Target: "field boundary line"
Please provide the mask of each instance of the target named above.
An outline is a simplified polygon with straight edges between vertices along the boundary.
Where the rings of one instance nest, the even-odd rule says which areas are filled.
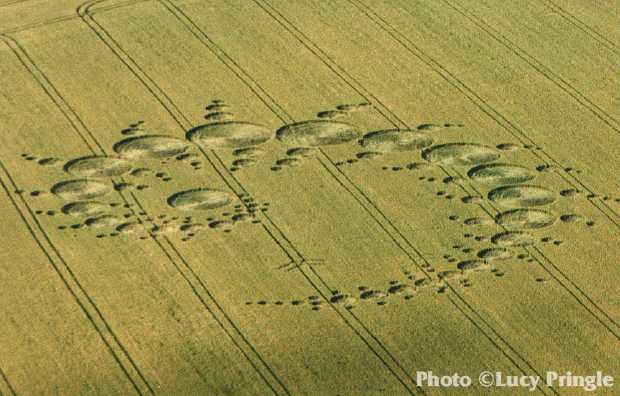
[[[608,39],[603,35],[575,16],[550,0],[540,0],[541,2],[546,4],[548,8],[556,13],[590,37],[617,55],[620,55],[620,47],[612,41]]]
[[[468,20],[493,39],[505,47],[511,52],[524,61],[531,67],[567,94],[615,131],[620,134],[620,130],[616,119],[583,94],[570,83],[543,64],[525,50],[506,37],[497,29],[493,27],[482,18],[470,10],[450,0],[443,0],[444,3]]]
[[[401,33],[371,8],[358,0],[346,0],[369,19],[387,33],[390,37],[442,78],[500,126],[521,143],[539,147],[540,146],[519,127],[496,110],[473,90],[466,85],[457,77],[415,45],[408,37]],[[620,215],[599,198],[593,198],[588,201],[617,227],[620,228],[620,223],[611,219],[609,212],[620,220]],[[593,195],[594,191],[572,173],[568,173],[568,178],[557,169],[553,171],[571,186],[578,189],[582,189]],[[550,163],[561,169],[567,169],[561,163],[542,149],[531,151],[534,156],[544,163]],[[595,201],[599,201],[608,211],[598,206]]]
[[[13,34],[35,29],[66,21],[80,19],[80,16],[76,15],[74,11],[70,14],[64,15],[41,21],[25,24],[2,31],[0,31],[0,35]],[[119,3],[97,8],[96,13],[102,13],[116,9],[125,7],[144,2],[152,1],[154,0],[120,0]],[[26,1],[35,1],[33,0],[23,0]]]

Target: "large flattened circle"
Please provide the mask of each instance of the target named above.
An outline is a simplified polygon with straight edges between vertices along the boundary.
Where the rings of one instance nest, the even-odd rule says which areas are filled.
[[[346,143],[359,138],[360,133],[354,126],[346,123],[324,120],[310,120],[286,125],[280,128],[276,133],[276,138],[288,146],[299,147],[312,147],[328,145],[333,145]]]
[[[56,184],[51,188],[51,192],[61,198],[68,201],[82,201],[94,199],[106,195],[112,191],[112,187],[105,183],[97,181],[85,179],[76,179],[74,180],[64,181]]]
[[[176,193],[169,197],[167,201],[171,207],[181,210],[205,210],[218,208],[228,205],[232,200],[231,195],[223,191],[216,190],[205,188],[199,188],[197,189],[188,190]]]
[[[527,182],[535,178],[537,175],[527,168],[522,166],[500,163],[493,163],[476,166],[468,171],[468,176],[473,180],[479,183],[489,186],[509,185]]]
[[[424,150],[421,156],[427,161],[444,165],[460,166],[464,165],[471,166],[492,162],[498,159],[501,155],[496,150],[490,147],[478,144],[470,143],[451,143],[447,144],[436,145]]]
[[[130,163],[124,159],[116,157],[98,156],[90,156],[88,157],[77,158],[67,162],[64,166],[64,170],[71,175],[79,177],[115,177],[120,176],[130,171],[132,167]]]
[[[168,136],[158,135],[147,135],[128,138],[116,143],[113,147],[114,151],[122,157],[134,159],[161,159],[173,157],[186,151],[189,146],[188,142],[184,140]]]
[[[536,241],[535,237],[527,232],[519,231],[506,231],[493,235],[491,238],[491,242],[496,245],[503,247],[517,247],[533,245]]]
[[[488,194],[489,200],[507,208],[523,208],[543,206],[548,205],[554,202],[556,198],[553,192],[542,187],[531,185],[516,185],[514,186],[507,186],[501,187],[491,190]]]
[[[240,148],[254,146],[264,143],[273,137],[273,133],[267,128],[260,125],[250,123],[230,121],[232,122],[223,122],[201,125],[189,131],[186,138],[203,148],[208,149],[235,148]]]
[[[554,215],[547,211],[536,209],[515,209],[499,213],[496,217],[496,223],[501,226],[505,227],[508,229],[537,229],[546,227],[551,225],[555,222],[556,218]]]
[[[367,151],[385,153],[399,151],[411,151],[420,149],[432,145],[432,140],[428,135],[410,130],[392,129],[390,130],[383,130],[367,133],[360,141],[360,145],[366,149]]]
[[[97,216],[105,214],[110,206],[103,203],[95,201],[78,201],[76,202],[71,202],[63,206],[61,210],[64,214],[76,217],[89,216]]]

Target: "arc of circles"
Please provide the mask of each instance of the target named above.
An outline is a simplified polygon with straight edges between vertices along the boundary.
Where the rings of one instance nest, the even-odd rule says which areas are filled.
[[[365,99],[372,102],[374,107],[378,107],[382,108],[378,112],[383,115],[388,114],[392,117],[384,117],[396,127],[408,127],[404,121],[403,121],[370,92],[369,92],[358,82],[344,70],[337,65],[328,55],[323,53],[321,49],[316,46],[310,39],[301,32],[298,32],[302,37],[310,42],[316,49],[312,49],[309,44],[304,42],[303,39],[296,38],[301,42],[348,84]],[[586,307],[583,304],[572,291],[568,290],[567,286],[560,282],[561,285],[591,314],[609,330],[616,336],[616,333],[607,326],[599,317]],[[600,310],[585,293],[579,289],[580,292]],[[294,29],[296,29],[282,14],[278,13],[288,24],[293,26]],[[549,271],[547,267],[539,260],[536,261],[547,271]],[[444,167],[440,167],[442,171],[449,176],[451,175]],[[574,282],[564,274],[562,274],[570,283],[574,284]],[[277,19],[273,14],[265,10],[272,18]],[[551,263],[556,269],[557,267],[547,258],[547,261]],[[605,312],[601,310],[604,316],[609,317]],[[366,197],[370,205],[374,204]],[[321,55],[327,58],[327,60],[323,59]],[[278,12],[271,7],[270,7],[274,12]],[[286,27],[281,21],[280,23],[286,28]],[[296,35],[288,29],[291,34]],[[334,69],[339,68],[339,72]],[[346,80],[343,75],[347,76]]]
[[[522,246],[520,249],[535,259],[542,269],[561,285],[576,301],[616,338],[620,340],[620,335],[618,331],[620,327],[616,321],[602,308],[566,274],[537,247],[533,246],[532,247]],[[493,213],[498,214],[502,212],[491,202],[487,202],[491,210],[487,209],[482,202],[477,205],[492,219],[496,219]],[[567,281],[577,292],[572,291],[568,286],[561,281],[554,271]],[[478,190],[468,182],[468,186],[479,195],[482,196]],[[467,190],[464,186],[460,186],[464,192],[470,195],[476,195],[472,192]],[[586,303],[576,294],[580,294],[593,308],[588,307]],[[503,224],[498,224],[505,231],[509,231]],[[464,178],[458,171],[454,170],[460,178]],[[598,311],[604,318],[599,317],[594,311]],[[540,257],[535,256],[530,249],[536,252]],[[545,261],[551,266],[551,269],[542,262]]]
[[[617,337],[617,334],[605,323],[593,312],[582,303],[582,302],[572,291],[568,290],[567,286],[561,282],[560,283],[558,278],[554,276],[554,279],[558,280],[559,283],[565,288],[567,292],[573,296],[577,301],[583,307],[601,323],[608,330]],[[371,96],[373,99],[372,103],[378,103],[380,107],[381,106],[384,107],[383,111],[379,111],[380,114],[392,114],[393,117],[398,120],[398,117],[392,113],[391,113],[389,109],[385,108],[382,103],[369,93],[369,94],[362,93],[358,90],[356,89],[357,92],[363,97],[367,100],[370,101],[367,96]],[[538,263],[542,266],[545,271],[549,272],[549,269],[537,258]],[[442,171],[448,175],[450,175],[445,168],[441,167]],[[393,122],[389,117],[385,117],[396,126],[398,127],[398,125]],[[592,300],[580,290],[578,290],[584,294],[587,299],[592,302]],[[549,262],[557,269],[553,264],[547,257],[547,261]],[[400,121],[401,125],[405,125],[406,128],[406,124],[404,122]],[[400,235],[405,239],[405,243],[409,243],[404,236]],[[372,203],[366,196],[366,198],[371,205],[372,205]],[[347,71],[341,71],[344,75]],[[568,281],[574,284],[569,278]],[[608,315],[607,315],[603,312],[604,315],[609,318]],[[346,81],[351,85],[352,85],[351,82]],[[314,50],[313,52],[318,56]],[[396,232],[400,232],[397,229]],[[302,44],[306,45],[306,43]],[[339,168],[338,171],[340,171]],[[351,78],[354,80],[352,77]]]
[[[270,106],[269,106],[270,108],[272,107]],[[165,3],[167,2],[162,2]],[[262,101],[262,98],[261,99]],[[284,120],[283,119],[283,121],[284,121]],[[376,221],[376,218],[375,219]],[[428,275],[428,274],[427,273],[427,275]]]
[[[617,330],[618,324],[603,310],[565,274],[558,269],[558,271],[566,280],[577,288],[578,292],[584,296],[590,303],[610,321],[612,325],[616,326]],[[590,313],[594,315],[596,319],[604,325],[614,336],[618,337],[618,332],[610,328],[608,324],[605,324],[598,316],[591,312],[588,308],[584,306]],[[618,223],[612,219],[605,213],[595,204],[591,200],[590,202],[610,220],[618,227]],[[581,301],[569,290],[567,286],[560,282],[567,291],[573,295],[581,305],[583,305]],[[553,264],[551,260],[542,254],[542,252],[539,252],[553,267],[557,269],[557,265]],[[548,268],[542,263],[542,261],[536,258],[538,263],[548,272]],[[352,3],[355,2],[360,2],[357,0],[347,0]],[[480,196],[480,193],[474,188],[474,189]],[[373,12],[370,9],[369,12]],[[459,175],[464,179],[461,175]]]
[[[603,310],[565,274],[557,268],[557,267],[550,259],[543,255],[546,261],[550,263],[566,280],[576,288],[578,292],[594,306],[612,325],[617,327],[617,323]],[[392,116],[400,125],[396,125],[391,119],[386,117],[391,123],[397,127],[402,127],[409,128],[405,122],[399,119],[397,115],[396,115],[371,93],[369,92],[359,94],[367,100],[372,97],[372,103],[383,108],[379,113],[382,114],[391,114]],[[591,314],[608,330],[615,336],[618,337],[617,330],[615,331],[597,315],[584,305],[582,301],[562,282],[559,283],[577,300],[577,302],[581,305]],[[545,271],[549,272],[549,270],[539,258],[535,257],[537,262]],[[446,175],[451,176],[449,172],[443,167],[439,167]],[[349,77],[364,90],[363,86],[352,77]],[[336,63],[327,56],[329,55],[324,54],[331,62]],[[464,180],[467,180],[462,175],[458,175]],[[479,196],[481,194],[474,188],[473,188]],[[305,38],[311,42],[309,38],[305,37]],[[555,275],[554,278],[559,281]],[[319,48],[317,51],[321,51]],[[282,16],[285,20],[287,19]],[[345,74],[344,70],[342,73]]]
[[[355,326],[345,317],[345,312],[331,303],[327,292],[321,289],[321,285],[329,291],[334,289],[329,287],[310,264],[306,263],[310,271],[305,271],[303,266],[298,265],[298,269],[302,275],[317,292],[327,301],[329,305],[339,316],[369,348],[373,353],[407,390],[409,393],[413,393],[412,386],[420,393],[425,393],[417,385],[407,370],[405,370],[384,345],[355,317],[359,325]],[[93,18],[89,11],[91,6],[109,0],[97,0],[79,8],[78,12],[95,33],[115,54],[145,86],[148,90],[170,114],[183,130],[187,131],[191,126],[190,122],[167,96],[137,64]],[[286,237],[279,228],[265,212],[259,212],[258,216],[264,218],[274,230],[270,230],[263,224],[264,229],[289,258],[299,263],[305,260],[303,256]],[[243,193],[248,192],[228,170],[219,156],[212,149],[208,154],[203,148],[197,147],[233,193],[239,197],[241,193],[232,184],[236,184]],[[112,44],[102,37],[102,32],[114,43]],[[392,367],[388,362],[390,359],[396,367]],[[97,27],[88,24],[89,20],[93,22]],[[211,156],[215,157],[215,161],[211,160]]]
[[[262,372],[249,355],[254,353],[256,358],[264,364],[268,372],[272,370],[240,331],[215,299],[206,286],[168,238],[164,236],[163,239],[179,258],[186,269],[187,274],[179,265],[156,237],[155,235],[149,233],[150,239],[155,242],[178,272],[181,274],[201,303],[244,356],[270,388],[273,393],[277,394],[284,393],[289,394],[288,390],[282,383],[281,390],[274,389],[281,383],[278,377],[271,380],[266,379],[267,374]],[[6,41],[18,46],[19,50],[28,57],[28,61],[32,63],[47,82],[43,83],[26,67],[63,114],[69,121],[91,153],[97,155],[97,151],[80,131],[84,130],[95,144],[101,154],[107,155],[105,150],[75,112],[66,102],[29,57],[25,51],[14,39],[4,36],[0,36]],[[148,218],[148,213],[135,195],[130,192],[131,198]],[[140,372],[140,376],[146,385],[149,393],[154,393],[153,388]],[[128,204],[128,200],[121,191],[117,191],[124,203]],[[140,223],[144,223],[131,207],[130,210]],[[245,351],[241,345],[245,343],[250,351]],[[233,335],[235,331],[242,340],[237,340]],[[220,311],[223,319],[218,317],[214,311]],[[203,296],[198,289],[203,289],[206,296]],[[224,322],[227,322],[232,329],[228,329]],[[121,182],[126,182],[122,177]],[[131,359],[127,351],[126,355]],[[115,179],[111,179],[114,184]],[[276,385],[271,383],[275,381]],[[214,305],[215,309],[210,306]]]

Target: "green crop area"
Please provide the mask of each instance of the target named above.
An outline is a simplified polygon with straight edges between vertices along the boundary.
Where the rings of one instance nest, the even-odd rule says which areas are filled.
[[[620,339],[620,1],[611,0],[0,0],[0,395],[369,395],[620,394]]]

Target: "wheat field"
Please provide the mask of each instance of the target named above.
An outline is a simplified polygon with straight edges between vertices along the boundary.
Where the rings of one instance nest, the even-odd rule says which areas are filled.
[[[487,370],[509,376],[545,376],[549,371],[589,375],[599,371],[620,379],[620,242],[620,3],[612,0],[298,0],[0,0],[0,337],[0,395],[223,395],[592,394],[580,386],[541,383],[532,389],[482,385],[477,376]],[[474,379],[472,386],[457,388],[421,384],[416,373],[429,371],[443,375],[462,374]],[[597,389],[595,394],[619,394],[616,385]]]

